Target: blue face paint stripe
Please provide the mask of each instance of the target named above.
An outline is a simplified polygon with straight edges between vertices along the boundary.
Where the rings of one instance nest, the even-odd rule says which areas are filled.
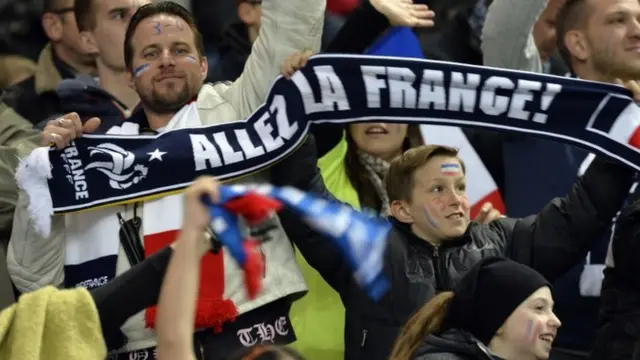
[[[150,64],[146,63],[148,64],[143,64],[133,69],[133,74],[135,77],[139,76],[139,75],[150,67]]]
[[[424,212],[428,222],[435,228],[439,228],[439,226],[435,219],[434,219],[426,208],[425,207]]]

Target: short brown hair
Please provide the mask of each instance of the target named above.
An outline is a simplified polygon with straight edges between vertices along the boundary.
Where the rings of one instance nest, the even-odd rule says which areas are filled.
[[[572,67],[572,55],[571,53],[565,44],[565,37],[568,32],[584,24],[588,15],[587,4],[588,0],[567,0],[559,10],[556,16],[556,43],[559,53],[567,66],[570,68]]]
[[[186,22],[191,29],[194,35],[194,40],[196,48],[200,56],[204,56],[204,45],[203,38],[197,27],[194,17],[187,9],[180,5],[171,1],[164,1],[157,3],[150,3],[139,8],[132,17],[125,34],[124,50],[125,64],[128,69],[132,69],[132,65],[134,54],[132,43],[132,38],[138,26],[143,20],[159,14],[166,14],[179,17]]]
[[[425,145],[412,148],[403,153],[392,161],[385,179],[386,188],[389,201],[400,200],[410,201],[411,195],[414,185],[414,175],[417,170],[428,163],[433,157],[440,156],[447,156],[456,157],[462,166],[463,174],[466,170],[463,162],[458,156],[458,150],[451,147],[439,145]]]

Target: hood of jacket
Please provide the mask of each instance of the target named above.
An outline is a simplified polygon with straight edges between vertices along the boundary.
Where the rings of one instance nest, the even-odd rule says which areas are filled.
[[[429,334],[421,343],[414,356],[415,360],[503,360],[492,354],[488,348],[473,336],[467,332],[454,329],[437,335]]]
[[[72,79],[63,79],[58,85],[55,92],[60,100],[60,109],[62,114],[56,114],[54,118],[63,114],[74,112],[78,113],[83,122],[93,117],[97,117],[101,119],[101,124],[96,133],[104,133],[114,126],[119,125],[129,116],[116,105],[119,101],[113,96],[102,88],[94,78],[88,75],[79,75]],[[122,108],[126,108],[125,104],[120,104]]]

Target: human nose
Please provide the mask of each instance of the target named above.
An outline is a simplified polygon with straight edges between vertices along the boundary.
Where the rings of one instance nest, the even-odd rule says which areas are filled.
[[[175,66],[175,60],[172,54],[169,50],[166,50],[161,53],[161,66],[165,67],[170,66]]]

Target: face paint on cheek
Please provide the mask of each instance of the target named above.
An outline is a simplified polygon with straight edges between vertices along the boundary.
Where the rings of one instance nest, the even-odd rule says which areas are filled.
[[[459,164],[455,163],[445,163],[440,166],[441,173],[448,176],[457,176],[461,174],[462,170]]]
[[[432,226],[437,229],[439,228],[439,224],[438,223],[433,217],[430,213],[428,209],[426,207],[422,210],[424,210],[424,213],[427,220],[431,225]]]
[[[198,61],[194,56],[188,55],[189,56],[185,56],[185,61],[195,64],[199,62]]]
[[[143,64],[133,69],[133,73],[134,77],[138,77],[143,73],[149,69],[150,69],[150,64],[146,63],[148,64]]]
[[[528,342],[533,344],[536,343],[542,333],[543,327],[543,323],[539,321],[535,321],[530,319],[527,323],[527,328],[526,333],[525,335]]]

